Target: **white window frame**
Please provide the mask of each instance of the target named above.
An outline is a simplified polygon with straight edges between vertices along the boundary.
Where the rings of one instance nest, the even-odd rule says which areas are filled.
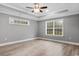
[[[29,21],[25,19],[13,17],[9,17],[9,24],[13,24],[20,25],[29,25]],[[24,21],[22,22],[27,22],[27,24],[17,23],[13,22],[16,20],[17,21],[21,21],[19,22]]]
[[[55,26],[55,25],[54,23],[53,26],[53,34],[48,34],[47,33],[47,23],[53,21],[55,24],[55,21],[56,20],[50,20],[45,22],[45,34],[48,36],[64,36],[64,19],[55,19],[58,20],[62,20],[63,21],[62,30],[62,35],[56,35],[54,34],[55,32],[54,28],[55,29],[54,25]]]

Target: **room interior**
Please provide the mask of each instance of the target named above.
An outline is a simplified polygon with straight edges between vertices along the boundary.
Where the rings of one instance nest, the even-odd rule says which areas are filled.
[[[0,3],[0,56],[78,56],[79,54],[79,3]]]

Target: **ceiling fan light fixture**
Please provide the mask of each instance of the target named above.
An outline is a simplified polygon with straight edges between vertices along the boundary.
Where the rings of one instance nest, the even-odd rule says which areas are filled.
[[[44,11],[47,7],[48,6],[43,6],[43,4],[38,3],[34,3],[33,7],[25,7],[33,10],[31,11],[35,13],[39,13],[39,14],[44,12]]]
[[[50,10],[46,10],[46,14],[48,11]]]
[[[39,13],[41,11],[38,9],[34,9],[35,14],[36,13]]]

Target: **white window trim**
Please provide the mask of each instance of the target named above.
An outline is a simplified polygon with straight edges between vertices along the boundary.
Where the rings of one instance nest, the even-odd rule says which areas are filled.
[[[30,24],[28,20],[20,18],[13,17],[9,17],[9,24],[13,24],[20,25],[29,25]],[[23,21],[28,22],[28,24],[26,24],[14,23],[14,20]]]
[[[53,30],[53,34],[47,34],[47,22],[55,21],[55,20],[50,20],[45,22],[45,35],[47,35],[47,36],[64,36],[64,24],[63,24],[63,26],[62,26],[62,35],[56,35],[54,34],[55,31]],[[64,21],[64,19],[57,19],[57,20],[63,20]],[[53,26],[55,26],[55,24]],[[54,27],[53,29],[55,29]],[[63,22],[64,23],[64,22]]]

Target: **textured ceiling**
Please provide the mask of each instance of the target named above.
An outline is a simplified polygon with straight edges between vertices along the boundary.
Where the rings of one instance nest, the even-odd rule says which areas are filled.
[[[22,11],[29,14],[33,16],[42,18],[53,15],[59,15],[72,13],[79,12],[79,3],[45,3],[42,5],[47,5],[48,8],[46,10],[45,9],[43,13],[36,14],[31,12],[33,10],[31,9],[25,8],[28,6],[32,7],[33,5],[33,3],[9,3],[7,4],[2,4],[8,6],[15,9]],[[56,13],[63,10],[67,10],[67,12],[59,13],[58,14]]]

